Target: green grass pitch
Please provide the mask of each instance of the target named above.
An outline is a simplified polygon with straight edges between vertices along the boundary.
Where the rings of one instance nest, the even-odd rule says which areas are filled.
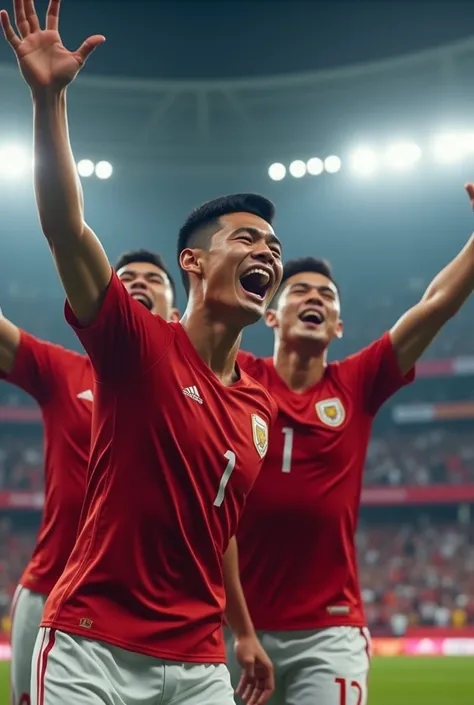
[[[369,699],[368,705],[474,705],[474,657],[438,657],[434,658],[424,657],[394,657],[392,658],[375,658],[371,669]],[[9,701],[8,679],[9,663],[0,662],[0,705],[7,705]]]

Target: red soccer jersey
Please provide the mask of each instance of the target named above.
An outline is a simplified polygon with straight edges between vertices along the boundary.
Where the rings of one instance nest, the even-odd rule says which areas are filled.
[[[86,476],[90,445],[92,408],[92,368],[87,357],[53,344],[41,341],[21,330],[20,343],[12,372],[0,377],[24,390],[37,401],[41,409],[44,426],[45,450],[45,503],[37,543],[31,559],[20,581],[28,589],[46,595],[50,592],[63,571],[75,541],[86,485]]]
[[[251,615],[257,629],[280,631],[313,629],[334,626],[363,626],[364,618],[357,573],[355,539],[365,458],[374,416],[382,403],[401,387],[413,379],[414,371],[404,378],[400,373],[389,333],[345,361],[329,364],[321,381],[301,394],[292,392],[276,372],[271,359],[260,359],[246,353],[239,353],[239,364],[270,391],[279,408],[278,420],[273,427],[265,463],[250,496],[237,533],[242,581]]]
[[[268,428],[277,411],[268,391],[243,372],[236,384],[226,388],[200,358],[181,325],[164,322],[131,297],[114,274],[97,319],[88,327],[75,329],[90,356],[96,377],[91,457],[81,530],[66,569],[46,603],[43,624],[155,657],[192,662],[225,662],[222,624],[225,601],[221,559],[236,529],[246,498],[258,474],[268,443]],[[74,318],[69,308],[66,317],[74,325]]]

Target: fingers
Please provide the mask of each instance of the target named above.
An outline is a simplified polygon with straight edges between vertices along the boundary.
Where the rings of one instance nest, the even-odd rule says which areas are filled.
[[[84,41],[83,43],[75,53],[77,57],[78,57],[82,64],[86,61],[96,48],[105,41],[105,37],[101,35],[93,35]]]
[[[465,185],[465,189],[469,198],[471,202],[471,206],[474,210],[474,185],[473,183],[469,183]]]
[[[23,2],[26,21],[28,23],[29,31],[32,32],[39,30],[40,26],[34,3],[34,0],[25,0]]]
[[[22,38],[28,35],[30,32],[29,24],[26,18],[24,0],[14,0],[14,17],[16,26],[19,33]]]
[[[6,39],[12,47],[16,52],[21,43],[20,39],[15,32],[10,21],[9,14],[4,10],[0,10],[0,20],[4,34]]]
[[[58,31],[59,27],[59,18],[60,4],[61,0],[50,0],[47,11],[46,16],[46,29],[49,30]]]

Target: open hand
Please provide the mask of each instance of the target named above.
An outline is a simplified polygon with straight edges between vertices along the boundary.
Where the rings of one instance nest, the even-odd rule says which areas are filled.
[[[47,12],[45,29],[41,29],[33,0],[14,0],[14,16],[18,34],[14,31],[7,10],[0,10],[0,19],[4,34],[16,55],[22,75],[33,91],[47,89],[60,90],[69,84],[81,69],[89,56],[106,38],[100,35],[94,35],[85,40],[77,51],[71,52],[63,46],[58,29],[59,19],[60,0],[50,0]]]
[[[259,641],[256,635],[253,636],[237,638],[234,646],[236,659],[242,669],[242,675],[238,686],[236,690],[237,694],[249,705],[264,705],[273,693],[274,689],[274,672],[272,663]]]

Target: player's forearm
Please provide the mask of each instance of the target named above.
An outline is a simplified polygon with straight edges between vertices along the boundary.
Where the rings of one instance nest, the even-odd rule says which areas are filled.
[[[441,317],[447,319],[456,313],[461,306],[474,290],[474,236],[472,236],[458,255],[435,277],[427,289],[422,300],[431,304]]]
[[[0,310],[0,370],[5,374],[10,374],[13,369],[20,341],[20,332],[18,328],[4,317],[3,316]]]
[[[81,236],[84,228],[83,199],[82,190],[70,144],[67,119],[66,90],[59,91],[44,91],[33,96],[34,114],[34,155],[35,163],[34,170],[36,199],[42,228],[51,245],[58,247],[67,246],[68,242]]]
[[[238,551],[236,539],[233,537],[230,542],[223,560],[223,568],[224,584],[226,595],[226,600],[225,619],[233,634],[237,637],[249,636],[254,634],[254,627],[248,609],[242,587],[239,574]]]

